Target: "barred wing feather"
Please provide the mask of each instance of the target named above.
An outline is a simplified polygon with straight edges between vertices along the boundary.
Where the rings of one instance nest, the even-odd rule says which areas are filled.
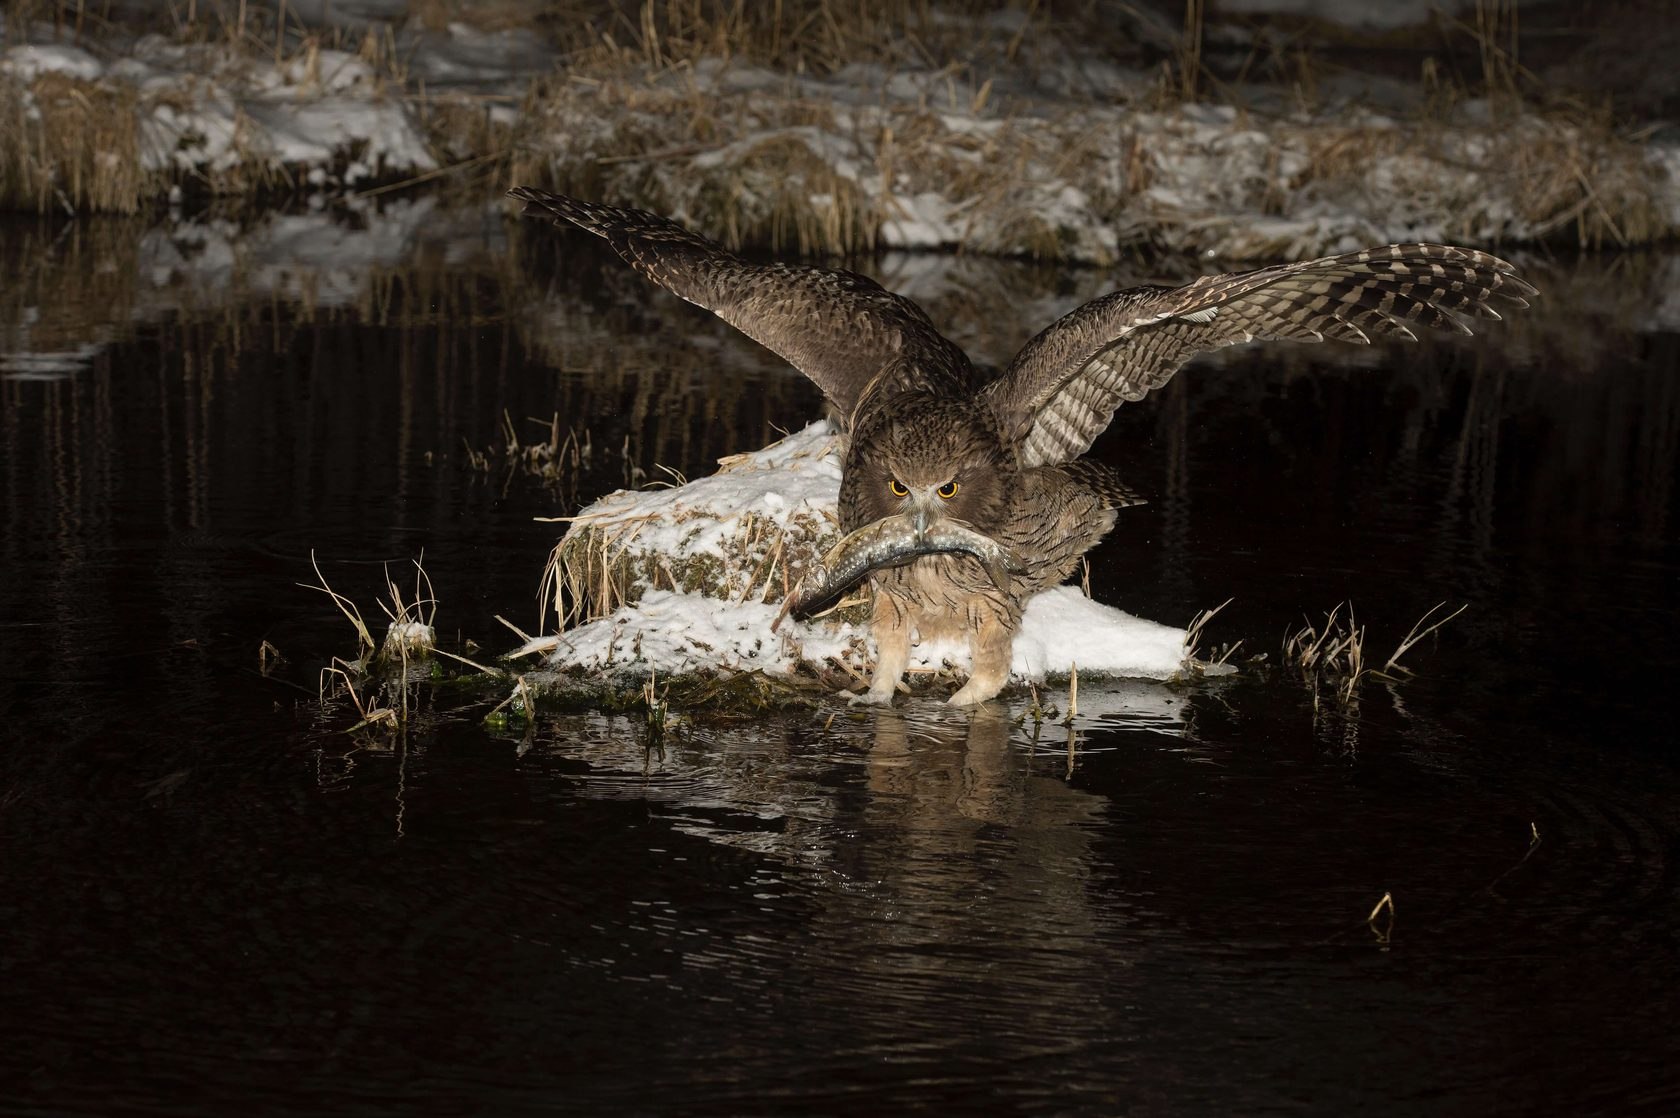
[[[1429,244],[1397,244],[1317,260],[1205,277],[1179,288],[1145,287],[1112,293],[1075,309],[1031,340],[986,391],[1008,439],[1016,440],[1022,466],[1064,463],[1087,451],[1123,401],[1135,401],[1162,385],[1194,355],[1227,345],[1257,340],[1341,340],[1364,344],[1378,337],[1416,338],[1412,326],[1470,334],[1465,318],[1498,320],[1500,309],[1520,309],[1536,291],[1507,262],[1477,250]]]
[[[755,264],[669,220],[644,211],[597,204],[529,188],[515,188],[509,194],[527,203],[526,215],[545,216],[562,225],[574,225],[604,238],[625,261],[650,279],[688,301],[709,310],[794,365],[818,386],[844,418],[849,417],[865,388],[888,363],[903,357],[913,366],[940,373],[967,368],[962,354],[936,331],[920,307],[863,276],[847,271],[778,263]]]

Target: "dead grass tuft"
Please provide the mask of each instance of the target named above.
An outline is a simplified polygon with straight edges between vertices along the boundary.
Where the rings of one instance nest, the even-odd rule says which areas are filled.
[[[1662,203],[1664,185],[1662,169],[1649,158],[1643,145],[1615,128],[1607,112],[1558,116],[1532,121],[1523,139],[1509,138],[1498,145],[1490,161],[1521,206],[1521,215],[1540,238],[1573,231],[1573,239],[1581,248],[1624,247],[1651,242],[1670,234],[1669,217]]]
[[[469,443],[465,448],[465,458],[470,469],[489,475],[500,475],[500,490],[505,494],[515,476],[531,478],[554,490],[566,505],[577,499],[579,480],[584,471],[609,456],[605,448],[597,448],[589,428],[562,427],[559,412],[554,412],[548,421],[527,417],[526,424],[539,424],[548,436],[523,443],[511,415],[504,410],[502,417],[501,441],[483,450],[474,449]]]
[[[1464,611],[1466,605],[1436,618],[1437,611],[1446,609],[1444,603],[1431,607],[1416,623],[1380,668],[1369,667],[1365,652],[1366,629],[1357,623],[1352,606],[1348,603],[1333,608],[1318,625],[1308,621],[1298,630],[1286,634],[1283,646],[1284,662],[1296,669],[1312,690],[1316,711],[1319,707],[1321,688],[1327,688],[1339,707],[1348,708],[1355,703],[1361,683],[1372,677],[1393,682],[1413,673],[1398,662],[1410,649]]]
[[[1192,673],[1211,674],[1223,674],[1215,669],[1236,670],[1225,666],[1241,647],[1242,641],[1210,648],[1204,653],[1202,645],[1208,623],[1235,599],[1229,598],[1217,606],[1200,611],[1194,616],[1187,627],[1184,642],[1184,658],[1185,670]]]
[[[340,614],[352,625],[358,644],[354,659],[335,657],[320,673],[319,692],[323,702],[342,693],[347,696],[362,716],[350,733],[372,726],[406,727],[411,709],[410,685],[430,676],[430,671],[417,675],[415,667],[428,663],[437,650],[434,622],[437,603],[422,561],[416,559],[412,592],[406,594],[385,569],[386,599],[377,603],[389,622],[383,641],[377,643],[361,610],[353,600],[329,586],[312,551],[310,559],[318,581],[298,585],[326,594]],[[456,656],[450,656],[482,672],[500,677],[501,673]]]
[[[86,210],[133,213],[165,187],[161,177],[141,168],[137,118],[138,96],[131,87],[98,85],[57,72],[41,73],[28,85],[0,76],[0,160],[0,208],[76,212]]]
[[[833,524],[815,514],[793,513],[784,523],[764,514],[749,512],[726,521],[726,532],[709,547],[688,547],[699,535],[707,513],[679,514],[671,521],[652,513],[644,517],[616,517],[598,522],[575,520],[551,553],[538,590],[539,606],[545,616],[551,610],[559,630],[607,617],[622,606],[636,604],[648,590],[662,589],[734,602],[781,602],[796,583],[796,573],[816,561],[839,536]],[[641,545],[637,540],[649,524],[666,531],[673,525],[694,524],[683,544],[674,550]]]

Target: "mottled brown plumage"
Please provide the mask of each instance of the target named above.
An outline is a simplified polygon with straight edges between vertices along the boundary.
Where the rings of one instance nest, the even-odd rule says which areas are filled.
[[[1226,345],[1264,339],[1368,341],[1375,337],[1413,337],[1413,325],[1468,334],[1463,318],[1499,319],[1498,307],[1521,308],[1535,291],[1505,261],[1475,250],[1428,244],[1403,244],[1245,272],[1204,277],[1181,287],[1143,287],[1112,293],[1071,311],[1026,344],[1002,375],[983,383],[962,351],[939,334],[920,307],[853,272],[779,263],[753,264],[657,215],[521,188],[511,191],[535,213],[600,234],[635,269],[692,303],[705,307],[792,363],[820,386],[848,437],[840,493],[841,526],[847,533],[887,516],[951,517],[994,539],[1022,562],[1001,589],[973,555],[934,553],[873,573],[873,630],[879,657],[866,700],[889,703],[906,666],[913,636],[961,638],[973,650],[972,676],[950,701],[973,704],[992,698],[1008,678],[1013,642],[1027,598],[1066,579],[1084,554],[1113,527],[1116,510],[1141,501],[1104,466],[1080,457],[1108,425],[1116,408],[1161,386],[1194,354]]]

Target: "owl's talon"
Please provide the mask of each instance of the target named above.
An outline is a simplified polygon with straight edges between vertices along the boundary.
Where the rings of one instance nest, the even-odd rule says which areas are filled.
[[[877,692],[873,687],[863,694],[851,696],[848,700],[848,704],[854,706],[862,705],[881,706],[890,706],[893,698],[893,691]]]
[[[1001,686],[988,688],[984,686],[975,687],[975,681],[971,681],[948,698],[947,704],[954,706],[977,706],[994,698],[1001,689]]]

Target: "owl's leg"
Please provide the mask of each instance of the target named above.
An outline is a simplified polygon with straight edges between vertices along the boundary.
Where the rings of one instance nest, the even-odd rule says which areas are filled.
[[[980,624],[970,635],[972,670],[969,680],[947,701],[953,705],[973,705],[988,701],[997,695],[1008,680],[1011,665],[1014,627],[988,610]]]
[[[911,626],[907,613],[902,605],[877,588],[874,595],[871,628],[877,647],[877,660],[870,688],[855,701],[878,705],[890,705],[909,661]]]

